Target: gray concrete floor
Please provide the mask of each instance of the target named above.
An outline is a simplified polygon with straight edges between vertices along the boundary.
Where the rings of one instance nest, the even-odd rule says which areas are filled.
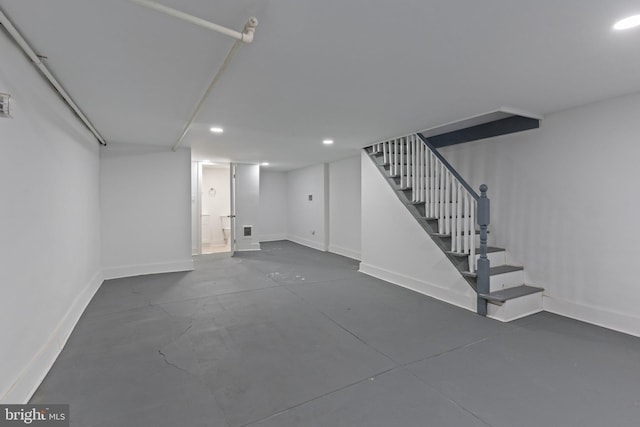
[[[225,259],[197,257],[195,271],[105,281],[87,309],[55,365],[32,399],[32,403],[70,403],[71,425],[79,427],[130,426],[392,427],[397,426],[589,427],[640,426],[640,339],[546,313],[508,324],[496,322],[357,272],[358,262],[332,254],[319,252],[288,242],[263,243],[263,250]]]

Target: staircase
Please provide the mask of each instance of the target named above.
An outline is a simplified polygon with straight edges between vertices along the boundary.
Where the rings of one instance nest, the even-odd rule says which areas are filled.
[[[508,264],[508,252],[503,248],[489,245],[489,200],[486,196],[487,187],[482,184],[479,196],[425,137],[419,133],[375,144],[364,149],[395,192],[399,199],[434,242],[443,252],[477,294],[477,313],[503,321],[509,321],[541,311],[543,289],[525,284],[524,267]]]

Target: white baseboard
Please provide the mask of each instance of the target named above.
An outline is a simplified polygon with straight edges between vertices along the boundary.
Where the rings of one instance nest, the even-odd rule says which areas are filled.
[[[240,249],[236,249],[235,253],[236,252],[244,252],[257,251],[261,251],[261,249],[258,245],[258,247],[252,247],[254,246],[246,248]]]
[[[330,244],[329,247],[329,252],[344,256],[350,258],[360,261],[361,259],[361,253],[358,251],[353,250],[348,248],[342,247],[338,245],[334,245]]]
[[[190,259],[165,263],[160,263],[114,267],[107,268],[103,269],[103,277],[106,280],[143,275],[174,272],[189,271],[194,270],[193,259]]]
[[[0,404],[27,404],[53,365],[66,343],[81,316],[91,300],[103,282],[102,272],[98,272],[94,276],[80,293],[76,297],[49,337],[40,348],[32,359],[17,376],[16,379],[6,392],[0,398]]]
[[[262,235],[259,237],[259,241],[262,242],[279,241],[283,240],[287,240],[287,235],[284,233],[280,234],[274,234]]]
[[[292,235],[288,235],[287,234],[286,239],[298,244],[322,251],[326,251],[326,249],[323,244],[318,242],[306,239],[298,236]]]
[[[565,300],[547,296],[543,296],[543,309],[549,312],[581,321],[617,331],[635,336],[640,337],[640,317],[628,314],[615,312],[598,307],[570,302]]]
[[[394,284],[451,304],[474,312],[476,311],[476,297],[474,291],[467,294],[462,294],[443,287],[395,272],[387,270],[361,262],[359,271],[363,273]]]

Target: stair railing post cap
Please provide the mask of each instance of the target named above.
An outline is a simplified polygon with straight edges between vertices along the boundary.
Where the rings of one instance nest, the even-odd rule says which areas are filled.
[[[485,184],[481,184],[479,188],[482,193],[486,193],[488,190],[488,186]]]

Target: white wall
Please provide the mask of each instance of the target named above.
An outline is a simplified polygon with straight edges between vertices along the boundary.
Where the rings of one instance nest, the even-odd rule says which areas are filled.
[[[329,239],[329,251],[356,259],[360,259],[361,244],[361,156],[357,156],[330,163],[329,168],[329,222],[330,226]]]
[[[287,239],[300,244],[324,251],[328,250],[328,233],[329,229],[328,202],[328,181],[329,169],[327,164],[321,164],[287,172],[287,199],[288,203],[287,216],[288,220]],[[313,196],[312,201],[308,200],[309,195]]]
[[[362,272],[467,309],[475,311],[475,293],[466,281],[401,202],[383,176],[366,153],[362,152],[361,156],[362,196],[362,244],[360,270]]]
[[[102,265],[105,278],[125,277],[135,275],[188,270],[193,268],[191,253],[190,149],[181,149],[176,152],[167,149],[111,145],[101,150],[100,167],[100,195],[102,226]]]
[[[236,241],[236,251],[260,250],[259,240],[260,198],[260,169],[259,165],[245,164],[236,164],[236,231],[235,235]],[[243,228],[246,226],[252,226],[252,237],[243,237]]]
[[[260,232],[259,241],[266,241],[285,240],[287,237],[288,208],[287,193],[287,174],[283,172],[272,172],[261,169],[260,180],[260,211],[259,228]]]
[[[201,210],[202,232],[202,242],[217,245],[225,245],[225,237],[223,233],[223,216],[225,223],[229,219],[225,218],[230,214],[230,174],[229,167],[213,166],[208,166],[204,165],[202,177],[202,201]]]
[[[488,184],[492,207],[492,234],[499,246],[505,246],[525,268],[528,282],[545,288],[544,309],[640,336],[640,290],[634,268],[638,258],[640,199],[638,188],[640,177],[639,161],[640,157],[640,93],[565,111],[548,116],[542,121],[541,129],[450,147],[440,151],[476,189],[483,181]]]
[[[0,92],[9,93],[15,101],[14,119],[0,118],[0,245],[0,344],[0,403],[26,403],[54,362],[81,314],[102,281],[100,270],[100,232],[98,143],[43,80],[19,50],[0,32]]]

